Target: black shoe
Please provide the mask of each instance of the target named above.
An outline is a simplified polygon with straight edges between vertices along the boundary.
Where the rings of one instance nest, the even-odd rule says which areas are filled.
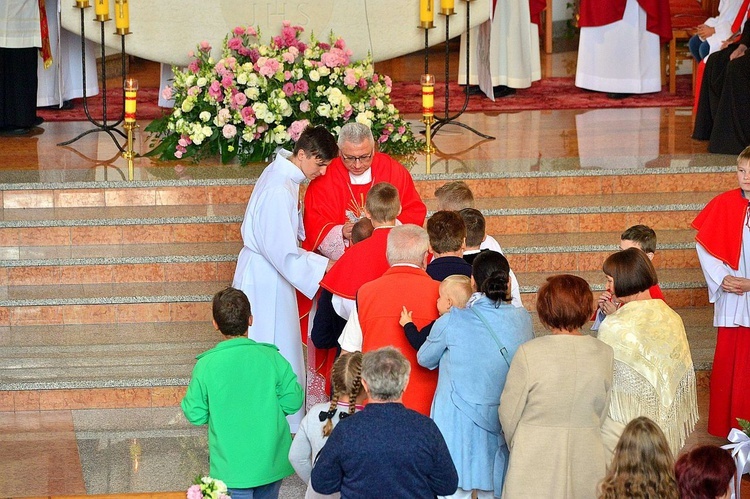
[[[477,85],[470,85],[467,92],[469,96],[483,94],[483,93],[479,86]]]
[[[630,93],[607,93],[606,96],[611,99],[617,100],[621,100],[632,96],[634,94]]]
[[[503,85],[493,86],[493,94],[495,98],[500,98],[512,95],[516,93],[516,89]]]

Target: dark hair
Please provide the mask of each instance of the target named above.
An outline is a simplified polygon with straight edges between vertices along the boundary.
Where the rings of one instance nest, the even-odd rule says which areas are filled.
[[[426,229],[428,233],[430,244],[434,252],[439,254],[457,251],[463,247],[466,236],[466,229],[462,218],[456,211],[438,211],[427,220]]]
[[[373,221],[380,222],[387,222],[395,220],[401,210],[401,206],[398,189],[395,186],[387,182],[378,182],[369,189],[365,203],[365,208]]]
[[[541,322],[547,329],[561,329],[567,331],[574,331],[579,329],[588,322],[594,310],[593,295],[587,282],[580,277],[569,274],[550,276],[538,291],[536,302],[536,309]]]
[[[368,218],[362,218],[354,224],[352,228],[351,239],[352,244],[355,244],[371,236],[374,230],[371,220]]]
[[[655,231],[646,225],[639,224],[628,228],[621,234],[620,239],[632,241],[638,244],[643,251],[647,253],[653,253],[656,251],[657,241],[657,237]]]
[[[644,251],[637,248],[632,247],[625,250],[617,252],[609,256],[605,261],[602,268],[604,273],[614,279],[614,292],[617,297],[627,297],[647,290],[658,283],[656,272],[651,262]]]
[[[472,274],[476,286],[476,290],[483,293],[498,306],[501,301],[511,301],[510,290],[510,278],[509,274],[510,270],[509,264],[506,258],[501,254],[491,250],[480,252],[473,261],[472,270]]]
[[[466,208],[459,211],[459,213],[463,220],[466,228],[466,246],[474,248],[480,246],[485,237],[486,225],[485,219],[481,212],[473,208]]]
[[[212,306],[213,318],[222,334],[229,336],[241,336],[246,334],[248,330],[248,326],[251,315],[251,306],[247,297],[243,291],[230,287],[228,287],[214,295]]]
[[[295,155],[301,150],[307,154],[318,159],[326,161],[330,161],[338,156],[338,146],[335,138],[327,129],[322,126],[308,126],[302,133],[296,143],[293,153]]]
[[[717,446],[711,445],[704,445],[695,448],[681,456],[675,465],[675,473],[680,491],[681,497],[693,499],[714,499],[725,494],[736,471],[736,466],[730,452]]]

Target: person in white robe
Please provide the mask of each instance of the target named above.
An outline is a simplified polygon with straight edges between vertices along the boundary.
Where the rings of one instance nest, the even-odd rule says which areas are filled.
[[[470,54],[469,59],[469,85],[477,85],[491,100],[502,95],[498,92],[493,92],[493,88],[506,86],[513,89],[528,88],[532,82],[541,80],[541,72],[538,25],[531,22],[529,0],[498,0],[490,20],[469,31]],[[458,83],[462,85],[466,83],[466,50],[467,36],[465,32],[461,37],[459,58]]]
[[[336,139],[323,127],[307,128],[297,142],[294,153],[281,149],[272,163],[268,165],[258,180],[251,195],[241,228],[243,247],[239,255],[232,286],[245,292],[252,306],[254,321],[249,330],[249,337],[255,341],[275,344],[292,366],[301,385],[305,386],[305,368],[295,288],[309,298],[313,298],[318,289],[320,281],[332,263],[324,256],[301,249],[298,243],[301,227],[299,209],[299,186],[306,178],[310,180],[324,174],[329,163],[338,153]],[[296,431],[304,414],[303,410],[288,417],[292,433]]]
[[[45,69],[41,60],[37,69],[38,78],[37,107],[63,107],[64,103],[73,99],[84,97],[84,87],[82,67],[81,40],[80,36],[61,27],[61,21],[60,0],[46,0],[45,5],[49,28],[50,46],[53,59],[52,66]],[[85,92],[87,96],[97,95],[99,91],[96,61],[96,53],[97,45],[87,39],[85,64],[86,76]]]
[[[646,30],[647,18],[646,11],[639,5],[638,0],[627,0],[622,20],[602,26],[580,28],[580,33],[575,85],[580,88],[613,94],[641,94],[661,91],[661,73],[660,40],[658,35]]]

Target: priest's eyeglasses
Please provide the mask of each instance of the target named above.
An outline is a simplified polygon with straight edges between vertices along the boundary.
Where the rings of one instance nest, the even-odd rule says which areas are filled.
[[[368,162],[373,156],[373,151],[368,154],[359,156],[355,156],[341,155],[342,161],[348,164],[356,164],[357,162],[364,163]]]

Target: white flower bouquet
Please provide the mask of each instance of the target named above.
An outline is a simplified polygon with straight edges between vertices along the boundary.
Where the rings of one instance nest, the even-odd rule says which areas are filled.
[[[188,499],[231,499],[227,492],[227,486],[223,481],[206,476],[201,477],[196,477],[194,484],[189,487],[186,495]]]

